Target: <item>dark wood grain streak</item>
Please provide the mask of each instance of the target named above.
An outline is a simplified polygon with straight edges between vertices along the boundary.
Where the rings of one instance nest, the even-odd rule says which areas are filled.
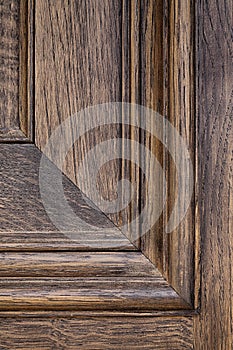
[[[233,262],[232,258],[233,244],[232,234],[233,230],[233,134],[232,126],[233,118],[233,57],[232,36],[233,14],[232,1],[225,0],[215,1],[205,1],[199,0],[197,6],[197,82],[198,92],[197,96],[198,116],[199,193],[201,244],[201,293],[200,297],[201,307],[200,317],[195,320],[195,349],[215,349],[228,350],[232,349],[233,339]]]
[[[126,238],[102,213],[88,206],[81,192],[64,175],[63,182],[65,195],[68,202],[76,214],[81,217],[87,224],[87,228],[74,227],[74,234],[73,239],[69,234],[65,235],[58,230],[51,221],[45,210],[41,199],[38,178],[41,153],[34,145],[12,145],[0,144],[0,182],[1,188],[0,197],[1,219],[0,223],[1,249],[47,249],[68,249],[66,248],[79,249],[111,249],[111,245],[115,249],[136,249]],[[87,222],[94,224],[97,227],[101,228],[99,239],[95,227],[91,229]]]
[[[0,319],[0,347],[3,349],[36,349],[34,350],[45,349],[71,349],[75,350],[80,349],[96,350],[113,349],[125,349],[129,350],[136,349],[140,350],[143,349],[160,350],[165,349],[170,350],[193,349],[192,340],[192,318],[188,317],[176,317],[172,318],[164,317],[158,318],[154,317],[150,318],[118,317],[112,318],[100,317],[102,318],[84,317],[78,319],[68,318],[56,319],[37,318],[25,319]]]

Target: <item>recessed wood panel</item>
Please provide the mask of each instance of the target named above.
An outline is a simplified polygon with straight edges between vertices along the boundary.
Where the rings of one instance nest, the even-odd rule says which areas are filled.
[[[43,150],[49,138],[55,129],[65,120],[86,107],[107,102],[121,101],[121,46],[121,1],[105,1],[101,0],[77,1],[68,2],[60,1],[53,2],[40,0],[36,2],[35,38],[35,141],[37,146]],[[82,159],[95,144],[107,139],[115,138],[120,136],[120,127],[116,125],[109,125],[102,130],[98,129],[80,139],[69,152],[64,163],[63,170],[73,182],[77,184],[78,164]],[[118,180],[120,172],[120,162],[116,160],[107,164],[105,169],[99,173],[99,180],[96,179],[104,196],[110,197],[115,196],[114,187]],[[73,134],[72,124],[66,134],[71,138]],[[86,187],[93,179],[86,175]]]
[[[14,129],[18,130],[20,121],[19,120],[19,50],[20,42],[19,44],[20,32],[20,0],[7,0],[0,3],[0,23],[1,28],[0,45],[0,75],[1,73],[0,86],[0,133],[3,134],[4,130]]]
[[[32,128],[32,119],[30,110],[27,106],[31,104],[32,95],[29,82],[31,78],[31,74],[32,62],[30,62],[30,52],[29,48],[33,46],[32,39],[29,34],[31,26],[31,14],[32,7],[30,1],[22,0],[7,0],[0,3],[0,29],[1,33],[0,42],[0,128],[0,142],[26,142],[31,138]]]

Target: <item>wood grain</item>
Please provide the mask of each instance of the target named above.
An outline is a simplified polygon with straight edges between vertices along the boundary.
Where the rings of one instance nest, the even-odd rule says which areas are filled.
[[[0,225],[1,249],[65,249],[69,247],[72,249],[112,249],[131,249],[135,249],[125,236],[100,212],[88,206],[81,192],[65,177],[63,178],[64,192],[67,200],[74,211],[83,221],[87,223],[86,228],[73,227],[73,237],[70,231],[65,235],[58,230],[51,221],[46,212],[40,196],[39,181],[39,169],[41,156],[41,152],[33,145],[18,145],[0,144],[0,159],[1,163],[0,176],[1,189],[0,194],[1,221]],[[97,228],[102,228],[98,231],[100,234],[98,238]],[[95,228],[90,228],[91,221]]]
[[[165,82],[164,111],[165,115],[181,136],[191,157],[193,168],[193,174],[185,174],[186,164],[176,164],[172,162],[168,152],[164,153],[164,166],[166,174],[167,184],[167,204],[165,216],[165,224],[168,220],[174,207],[174,201],[179,195],[180,189],[177,180],[177,176],[178,172],[187,177],[195,176],[194,172],[196,167],[195,150],[195,125],[194,102],[194,56],[195,52],[194,45],[194,5],[192,1],[186,2],[174,0],[166,2],[165,14],[167,21],[165,28],[165,34],[167,46],[164,46],[164,62],[168,62],[164,69],[164,78]],[[195,228],[195,222],[197,218],[195,211],[195,183],[193,189],[193,196],[185,217],[178,227],[172,233],[164,235],[164,257],[163,272],[167,279],[178,293],[179,293],[188,301],[194,305],[195,293],[198,293],[198,280],[199,272],[196,266],[199,258],[199,243],[198,232]],[[170,145],[175,153],[179,154],[184,151],[173,140]],[[167,129],[168,137],[170,132]]]
[[[121,1],[113,2],[106,0],[73,2],[69,3],[60,0],[55,2],[41,1],[36,2],[36,15],[35,24],[36,28],[35,41],[35,121],[36,127],[35,142],[38,147],[43,150],[49,138],[56,127],[69,117],[86,107],[107,102],[121,101]],[[111,125],[98,128],[79,139],[68,154],[63,169],[64,173],[77,185],[78,166],[91,148],[107,139],[120,137],[120,127],[116,125]],[[116,197],[116,187],[120,174],[120,161],[114,160],[107,163],[99,173],[99,179],[96,179],[98,188],[103,197],[111,200]],[[71,125],[67,133],[69,139],[72,138],[74,125]],[[94,179],[86,176],[86,187]],[[96,118],[100,117],[97,112]]]
[[[1,72],[0,94],[1,98],[0,105],[0,129],[15,129],[19,128],[19,113],[18,109],[19,97],[19,22],[20,18],[19,7],[19,0],[6,0],[0,4],[1,39],[0,44]]]
[[[193,3],[185,4],[175,0],[171,2],[138,0],[131,2],[102,2],[90,0],[77,7],[73,2],[70,6],[59,1],[55,3],[40,1],[36,2],[35,66],[35,91],[36,145],[42,149],[57,126],[70,116],[88,106],[103,102],[120,101],[138,103],[151,108],[167,117],[180,133],[186,142],[194,163],[194,154],[195,144],[194,140],[193,89],[194,78],[193,71]],[[151,230],[141,237],[142,226],[138,225],[134,232],[129,231],[126,236],[156,265],[178,292],[190,303],[194,303],[194,290],[199,289],[194,284],[196,269],[195,265],[198,257],[198,240],[195,235],[195,213],[193,200],[185,220],[177,230],[168,236],[164,231],[175,201],[178,190],[176,178],[176,168],[164,146],[154,137],[140,128],[114,125],[96,128],[85,134],[68,153],[63,169],[64,173],[76,184],[80,165],[88,152],[96,145],[108,139],[123,137],[128,139],[128,147],[134,157],[138,158],[150,174],[147,180],[138,166],[129,161],[115,160],[107,163],[100,170],[98,178],[94,179],[87,175],[85,186],[89,189],[91,182],[96,181],[98,189],[104,199],[110,200],[117,199],[117,184],[122,177],[129,179],[136,189],[131,204],[124,210],[116,214],[107,214],[113,222],[120,225],[131,222],[142,210],[145,205],[151,202],[148,181],[152,180],[153,184],[161,178],[151,167],[151,163],[139,151],[139,146],[132,145],[131,141],[137,141],[152,151],[163,168],[168,180],[167,207],[155,225],[152,215],[148,212],[148,220],[153,223]],[[72,140],[73,131],[71,124],[66,136]],[[163,192],[158,201],[152,203],[160,208],[163,198]],[[122,158],[124,158],[124,149],[122,149]],[[96,114],[96,119],[102,117]]]
[[[86,311],[91,310],[98,311],[102,310],[115,311],[138,311],[143,312],[154,310],[180,310],[191,309],[189,305],[177,295],[177,294],[168,284],[158,271],[156,276],[148,277],[91,277],[75,278],[61,277],[57,278],[53,277],[23,278],[17,278],[11,277],[0,279],[0,310],[4,311],[31,310],[55,310]]]
[[[0,62],[1,66],[0,71],[0,123],[0,142],[16,142],[18,141],[25,142],[29,141],[32,127],[32,119],[29,112],[26,107],[26,102],[22,102],[27,100],[27,104],[32,104],[26,96],[31,96],[29,84],[26,84],[27,79],[31,78],[29,71],[29,62],[32,67],[28,47],[32,44],[32,40],[28,35],[28,28],[30,28],[31,19],[30,12],[32,9],[31,2],[24,0],[7,0],[1,2],[0,7],[1,32],[0,47]]]
[[[193,343],[192,318],[186,317],[175,317],[171,318],[165,317],[140,318],[130,317],[116,317],[114,318],[104,317],[97,318],[91,317],[70,318],[54,318],[53,320],[46,318],[42,318],[0,319],[0,347],[3,349],[33,349],[37,350],[42,349],[92,349],[96,350],[111,349],[125,349],[129,350],[136,349],[158,349],[160,350],[165,349],[170,350],[193,349]]]
[[[33,253],[20,252],[16,253],[10,252],[2,252],[0,255],[0,277],[59,277],[117,277],[150,277],[158,275],[158,271],[151,262],[150,262],[139,252],[111,252],[107,253],[73,252],[45,252]]]
[[[35,117],[34,112],[35,95],[34,86],[34,20],[34,11],[35,9],[34,0],[20,0],[20,39],[19,62],[19,112],[20,128],[26,136],[28,141],[34,141],[34,121]]]
[[[202,249],[201,260],[201,293],[200,297],[201,307],[200,317],[195,321],[195,349],[232,349],[233,339],[233,330],[232,326],[233,314],[233,269],[232,260],[233,242],[232,238],[233,226],[233,178],[232,174],[233,164],[233,140],[232,121],[233,113],[232,109],[233,83],[232,65],[233,61],[232,40],[232,18],[233,10],[231,1],[205,1],[199,0],[197,8],[197,82],[198,92],[197,96],[198,118],[198,144],[199,166],[199,193],[201,244]]]
[[[186,144],[195,165],[195,136],[194,107],[194,30],[193,26],[194,12],[193,2],[187,4],[175,0],[167,2],[138,0],[130,3],[125,2],[123,29],[125,46],[123,46],[123,60],[125,69],[123,71],[123,99],[134,103],[138,103],[152,109],[168,119],[181,135]],[[150,150],[156,157],[166,175],[167,197],[165,210],[155,223],[152,213],[148,212],[148,220],[152,223],[151,228],[145,235],[141,236],[142,226],[138,225],[135,232],[129,232],[128,237],[135,242],[136,246],[157,266],[174,288],[190,303],[194,303],[194,289],[198,291],[198,270],[197,265],[199,249],[198,235],[195,231],[195,207],[193,199],[185,219],[177,229],[169,235],[165,233],[165,228],[170,216],[179,192],[177,181],[177,170],[173,160],[165,146],[155,137],[143,129],[132,127],[123,129],[123,135],[131,140],[136,141]],[[139,168],[132,164],[123,163],[123,172],[125,177],[130,179],[136,188],[136,193],[126,216],[126,220],[130,221],[141,212],[144,207],[152,201],[154,206],[160,208],[164,197],[164,192],[154,202],[150,195],[151,191],[150,180],[154,188],[156,183],[162,183],[161,175],[152,168],[151,159],[144,156],[138,146],[132,146],[130,141],[132,159],[136,157],[149,175],[145,176]],[[171,148],[177,153],[181,152],[174,143]],[[132,106],[132,119],[134,111]],[[183,171],[180,166],[179,172]]]

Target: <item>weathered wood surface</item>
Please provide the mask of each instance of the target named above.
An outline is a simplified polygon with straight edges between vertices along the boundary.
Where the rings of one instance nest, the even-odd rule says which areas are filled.
[[[0,78],[0,142],[28,142],[31,137],[32,127],[31,110],[32,112],[32,96],[31,92],[32,78],[29,67],[34,65],[30,61],[30,48],[33,44],[32,39],[29,35],[30,29],[32,22],[31,14],[32,8],[31,2],[26,0],[5,0],[0,2]],[[31,111],[27,108],[30,104]]]
[[[188,5],[175,0],[171,2],[137,0],[130,2],[102,2],[89,0],[78,7],[73,3],[69,6],[60,0],[55,3],[36,1],[36,33],[35,37],[36,73],[35,93],[37,97],[35,106],[36,144],[42,150],[50,135],[65,119],[87,106],[105,102],[123,101],[137,103],[154,109],[167,117],[182,135],[194,161],[195,136],[193,110],[193,5],[191,1]],[[114,200],[117,196],[117,183],[121,177],[129,179],[136,188],[131,204],[123,211],[108,216],[117,224],[129,223],[139,214],[145,205],[153,201],[150,197],[151,190],[148,185],[148,180],[158,181],[158,174],[152,172],[150,162],[140,154],[137,144],[132,145],[131,141],[138,141],[153,152],[163,167],[168,179],[167,206],[155,225],[152,215],[148,211],[148,221],[153,222],[152,229],[142,236],[140,223],[134,232],[128,232],[127,236],[160,270],[179,293],[192,304],[194,301],[195,275],[198,241],[195,236],[194,211],[194,200],[191,206],[186,219],[177,230],[169,235],[163,233],[179,191],[176,180],[176,169],[164,146],[155,138],[139,128],[113,125],[96,128],[83,136],[68,153],[62,170],[73,182],[77,183],[78,169],[89,150],[104,140],[123,136],[129,138],[128,145],[134,158],[136,154],[149,173],[149,179],[146,179],[139,167],[128,161],[110,161],[100,169],[98,178],[94,179],[87,175],[85,186],[89,188],[92,181],[96,182],[103,199]],[[160,208],[163,198],[162,192],[158,203],[152,203]],[[68,133],[72,139],[72,124]],[[124,158],[124,148],[121,156]]]
[[[0,129],[10,130],[19,128],[19,29],[20,15],[19,0],[8,0],[4,1],[1,1],[0,6],[0,71],[1,76],[0,83]]]
[[[150,277],[158,275],[158,271],[151,262],[150,262],[139,252],[111,252],[107,253],[73,252],[47,252],[31,253],[21,252],[17,253],[11,252],[2,252],[0,255],[0,277],[54,277],[58,276],[65,277],[129,277]]]
[[[198,134],[199,178],[200,183],[198,197],[200,208],[201,256],[201,291],[200,296],[201,312],[195,323],[195,349],[215,349],[228,350],[232,349],[233,339],[233,262],[232,258],[233,244],[233,155],[233,133],[232,129],[233,113],[232,107],[233,77],[232,25],[233,9],[231,0],[210,1],[199,0],[197,10],[197,72]]]
[[[35,93],[36,97],[35,106],[35,143],[42,151],[53,131],[66,119],[86,107],[107,102],[121,101],[121,1],[96,0],[91,0],[78,2],[74,1],[70,3],[59,0],[55,2],[37,1],[35,5],[36,16],[35,23],[36,30],[35,39]],[[93,146],[107,139],[115,138],[120,136],[120,127],[116,125],[108,125],[101,128],[96,128],[76,142],[68,153],[63,168],[64,173],[75,183],[77,183],[78,169],[79,164]],[[116,187],[120,174],[120,161],[114,160],[105,165],[99,173],[99,178],[95,180],[103,197],[111,199],[116,198]],[[72,140],[73,132],[71,124],[69,130],[65,133]],[[86,187],[94,180],[90,176],[86,176]]]
[[[100,212],[88,206],[79,190],[67,178],[63,177],[64,192],[67,200],[73,209],[77,216],[81,217],[84,223],[87,222],[86,227],[79,228],[75,226],[73,236],[69,234],[65,235],[58,230],[51,221],[46,212],[41,200],[38,180],[41,152],[33,145],[16,145],[0,144],[0,160],[1,164],[0,173],[0,183],[1,187],[0,196],[1,219],[0,224],[1,249],[15,249],[19,250],[30,249],[51,249],[93,249],[135,249],[125,236]],[[91,228],[87,223],[95,225]],[[95,228],[102,228],[97,232]]]
[[[148,318],[142,317],[137,318],[133,317],[97,317],[99,318],[89,317],[72,318],[22,318],[14,319],[10,318],[0,319],[0,347],[3,349],[33,349],[37,350],[41,349],[45,350],[71,349],[75,350],[80,349],[94,350],[125,349],[130,350],[135,349],[139,350],[144,349],[165,349],[170,350],[193,349],[192,340],[193,333],[192,328],[193,320],[189,317],[175,317],[171,318],[165,317],[152,317]]]
[[[67,310],[74,311],[91,310],[98,311],[102,310],[135,311],[166,310],[178,310],[192,309],[189,305],[176,294],[157,270],[157,275],[150,277],[98,277],[69,278],[61,277],[57,278],[53,277],[35,279],[26,277],[20,278],[9,277],[0,280],[0,310]]]
[[[165,14],[167,23],[165,33],[166,40],[164,45],[164,86],[165,90],[164,97],[164,114],[182,137],[186,147],[189,152],[193,168],[193,174],[186,174],[186,164],[177,164],[173,161],[169,152],[164,152],[164,168],[166,173],[167,189],[166,197],[167,195],[166,211],[164,217],[164,225],[166,226],[175,204],[179,197],[181,191],[177,179],[178,174],[180,174],[183,182],[186,175],[191,181],[192,175],[194,179],[193,192],[192,199],[185,217],[180,224],[172,233],[164,235],[163,248],[164,253],[163,274],[172,286],[188,301],[197,307],[197,303],[194,299],[199,287],[198,283],[199,275],[198,265],[199,251],[199,241],[198,230],[194,227],[197,219],[195,211],[195,172],[196,166],[195,151],[195,124],[194,101],[194,86],[195,82],[194,69],[194,57],[195,53],[194,42],[194,1],[186,1],[171,0],[166,2]],[[174,142],[169,144],[175,153],[180,154],[185,151]],[[167,129],[167,137],[169,137],[169,132]]]

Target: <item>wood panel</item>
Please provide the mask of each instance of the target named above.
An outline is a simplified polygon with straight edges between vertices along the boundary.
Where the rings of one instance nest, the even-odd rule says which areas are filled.
[[[83,222],[87,225],[81,228],[75,225],[70,232],[62,233],[51,221],[43,205],[40,194],[39,181],[39,172],[41,153],[34,145],[18,145],[0,144],[0,160],[1,164],[0,175],[1,193],[0,191],[1,222],[0,227],[1,245],[1,249],[31,250],[71,249],[80,249],[85,250],[94,249],[128,249],[135,250],[134,246],[127,239],[113,224],[108,218],[99,211],[88,206],[81,192],[64,175],[63,179],[64,191],[67,201],[78,217],[82,218]],[[90,227],[91,221],[94,226]]]
[[[140,252],[129,253],[91,253],[51,252],[13,253],[8,250],[64,250],[68,249],[79,250],[135,250],[135,248],[115,226],[100,212],[87,206],[82,193],[63,175],[64,192],[67,200],[77,215],[82,216],[87,226],[75,227],[73,232],[60,232],[50,220],[42,204],[38,182],[38,174],[41,156],[41,152],[33,145],[10,145],[0,144],[1,171],[1,193],[0,197],[1,215],[1,251],[7,250],[0,257],[1,262],[0,273],[0,309],[5,310],[39,309],[44,310],[54,309],[61,310],[137,310],[135,311],[190,309],[189,305],[170,287],[161,274]],[[90,229],[88,223],[95,224],[94,228]]]
[[[35,116],[36,130],[35,141],[40,150],[44,148],[53,131],[66,119],[86,107],[107,102],[121,101],[121,78],[122,72],[121,61],[121,1],[112,2],[107,0],[73,2],[69,3],[60,0],[55,2],[43,1],[36,1],[36,10],[35,61]],[[95,129],[83,136],[68,153],[63,169],[64,173],[77,185],[78,166],[91,148],[107,139],[120,137],[120,128],[117,124]],[[99,179],[96,179],[98,188],[104,198],[110,199],[116,196],[116,187],[120,174],[120,163],[117,159],[107,163],[99,173]],[[71,129],[75,126],[71,125],[66,135],[70,140],[75,132]],[[91,178],[87,176],[85,186],[90,187]],[[100,117],[97,112],[96,118]]]
[[[19,0],[8,0],[1,3],[0,8],[1,30],[1,39],[0,43],[1,55],[1,93],[0,116],[1,114],[0,125],[0,129],[10,129],[12,128],[17,129],[19,125],[18,96],[19,98],[19,25],[20,15]]]
[[[0,75],[1,75],[0,84],[0,142],[6,142],[16,141],[27,142],[30,136],[31,120],[28,112],[25,108],[21,108],[23,103],[22,100],[26,99],[25,94],[28,95],[30,94],[25,90],[30,87],[24,84],[28,78],[28,60],[29,56],[28,51],[28,22],[30,10],[27,5],[27,1],[23,0],[9,0],[1,2],[0,7],[1,30],[0,49],[0,62],[1,66]]]
[[[0,319],[0,346],[4,349],[59,349],[63,348],[68,349],[93,349],[97,350],[110,349],[119,349],[123,348],[128,350],[139,349],[165,349],[170,350],[193,349],[193,342],[192,319],[188,317],[175,317],[171,318],[165,317],[152,318],[118,317],[114,318],[104,317],[96,318],[92,317],[68,318],[56,318],[52,319],[48,318],[22,318],[14,319],[6,318]]]
[[[36,62],[35,73],[36,83],[35,87],[36,101],[36,145],[42,150],[54,130],[68,117],[88,106],[104,102],[121,101],[137,103],[151,108],[167,117],[181,134],[190,152],[194,164],[194,150],[193,81],[193,2],[186,5],[175,0],[170,2],[140,0],[131,2],[95,2],[90,0],[77,7],[75,1],[69,6],[60,1],[53,3],[38,1],[36,5],[36,23],[35,48]],[[195,274],[199,276],[195,265],[198,258],[198,239],[195,235],[195,213],[193,200],[186,219],[177,230],[169,235],[165,234],[165,227],[174,205],[178,190],[176,168],[164,146],[154,137],[140,128],[129,126],[120,127],[114,125],[97,128],[81,137],[67,156],[62,170],[76,185],[80,165],[88,152],[97,144],[108,139],[123,137],[128,139],[127,148],[131,149],[132,158],[136,156],[150,175],[147,180],[141,169],[132,162],[115,160],[103,165],[96,180],[87,175],[85,186],[89,188],[92,181],[96,181],[98,189],[104,199],[113,200],[117,198],[117,184],[121,177],[129,179],[136,188],[131,205],[116,215],[107,214],[115,224],[130,223],[142,210],[145,205],[152,202],[148,182],[162,181],[161,176],[153,172],[150,161],[142,155],[138,145],[133,145],[131,141],[137,141],[153,152],[162,166],[168,180],[167,203],[166,209],[149,232],[142,236],[141,224],[133,231],[129,229],[126,235],[160,270],[179,293],[192,304],[194,300],[194,289],[199,289],[194,284]],[[163,190],[158,200],[152,203],[160,208],[164,196]],[[66,134],[67,139],[72,139],[74,132],[72,124]],[[148,212],[148,221],[154,222],[153,215]],[[101,116],[96,114],[96,120],[101,120]],[[122,149],[122,158],[124,158],[124,149]]]
[[[233,179],[232,175],[233,163],[233,140],[232,121],[233,113],[232,106],[233,80],[232,61],[233,57],[231,32],[232,28],[232,18],[233,10],[231,1],[205,1],[199,0],[197,8],[197,82],[198,92],[197,96],[198,112],[198,135],[199,175],[200,183],[199,192],[201,240],[202,249],[201,264],[201,312],[195,323],[195,349],[231,349],[233,342],[233,330],[232,326],[233,312],[233,275],[232,260],[233,242],[232,238],[233,226]]]

